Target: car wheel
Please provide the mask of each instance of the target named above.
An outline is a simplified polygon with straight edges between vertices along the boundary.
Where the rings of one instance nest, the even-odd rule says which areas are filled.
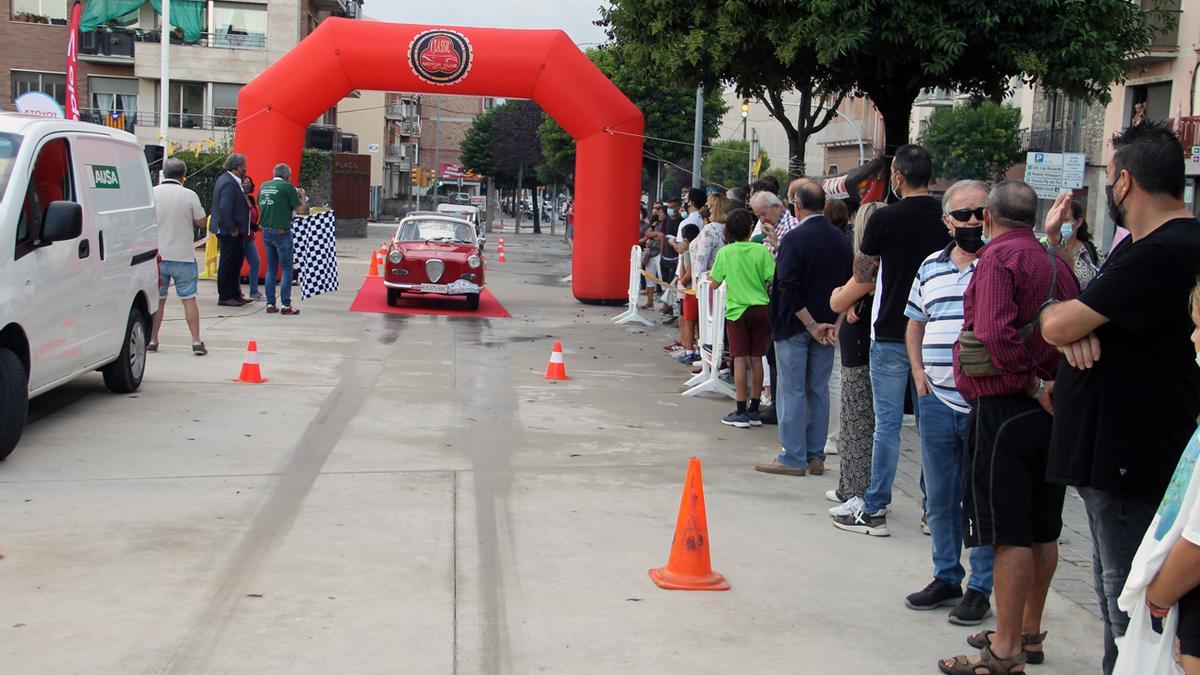
[[[137,390],[142,380],[146,364],[149,323],[144,313],[138,307],[132,307],[130,312],[122,348],[117,360],[105,366],[101,370],[105,384],[112,393],[129,393]]]
[[[27,375],[23,365],[17,356],[11,350],[0,348],[0,460],[5,459],[14,449],[21,436],[26,422],[28,409],[28,386]]]
[[[400,289],[388,288],[387,291],[387,304],[390,306],[397,306],[401,295]]]
[[[480,302],[480,294],[477,293],[473,294],[468,294],[466,298],[468,310],[473,311],[479,310]]]

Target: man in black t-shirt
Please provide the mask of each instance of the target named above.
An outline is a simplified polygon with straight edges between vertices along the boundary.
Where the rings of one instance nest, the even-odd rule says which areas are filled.
[[[1114,155],[1108,167],[1107,203],[1110,217],[1132,233],[1113,252],[1093,281],[1076,300],[1048,306],[1041,313],[1042,336],[1066,354],[1056,378],[1054,394],[1055,418],[1047,478],[1053,482],[1077,486],[1085,502],[1094,543],[1094,582],[1106,628],[1103,672],[1110,675],[1118,653],[1113,639],[1124,635],[1130,619],[1116,605],[1139,543],[1152,519],[1200,413],[1200,373],[1189,337],[1193,327],[1189,314],[1189,294],[1200,272],[1200,226],[1182,200],[1185,183],[1181,143],[1168,126],[1150,122],[1129,128],[1113,139]],[[1070,194],[1060,196],[1047,219],[1047,228],[1070,218]]]
[[[948,246],[952,241],[942,220],[941,202],[929,194],[928,185],[932,171],[931,159],[927,151],[919,145],[905,145],[898,148],[892,163],[891,188],[901,197],[900,201],[876,212],[867,223],[855,265],[855,277],[861,280],[878,264],[878,278],[871,322],[870,372],[876,423],[873,439],[871,482],[862,500],[853,499],[832,512],[835,526],[843,530],[887,537],[886,512],[892,498],[892,491],[898,460],[906,391],[910,386],[910,365],[905,343],[907,321],[904,312],[917,270],[927,256]]]

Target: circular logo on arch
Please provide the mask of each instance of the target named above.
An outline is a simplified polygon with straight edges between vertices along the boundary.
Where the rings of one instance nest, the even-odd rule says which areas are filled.
[[[420,32],[413,40],[409,49],[409,66],[417,76],[426,82],[437,85],[452,85],[464,79],[469,72],[472,64],[472,55],[470,42],[464,35],[455,31],[439,29]]]

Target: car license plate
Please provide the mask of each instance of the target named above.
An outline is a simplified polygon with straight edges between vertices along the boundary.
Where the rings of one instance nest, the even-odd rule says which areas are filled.
[[[419,289],[421,292],[428,293],[436,293],[443,294],[448,293],[449,289],[448,285],[440,284],[420,284]]]

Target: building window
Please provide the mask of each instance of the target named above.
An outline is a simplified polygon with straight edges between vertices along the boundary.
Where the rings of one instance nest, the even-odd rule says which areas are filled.
[[[237,100],[242,85],[236,84],[214,83],[212,96],[213,106],[213,126],[223,128],[234,126],[237,114]]]
[[[205,98],[208,85],[205,83],[170,81],[168,126],[183,128],[205,128],[204,121],[206,106]]]
[[[61,74],[13,70],[11,91],[13,101],[23,94],[33,91],[45,93],[55,99],[59,104],[65,106],[66,86],[66,79],[65,74]]]
[[[129,131],[133,130],[137,111],[138,83],[137,79],[115,78],[93,76],[89,78],[89,90],[91,94],[91,109],[83,111],[85,119],[100,124]]]
[[[212,36],[211,45],[215,47],[240,48],[265,48],[267,25],[266,5],[231,2],[213,2],[211,12],[211,30]]]
[[[67,16],[67,3],[60,0],[15,0],[11,3],[12,19],[22,15],[29,15],[51,19],[65,20]]]

